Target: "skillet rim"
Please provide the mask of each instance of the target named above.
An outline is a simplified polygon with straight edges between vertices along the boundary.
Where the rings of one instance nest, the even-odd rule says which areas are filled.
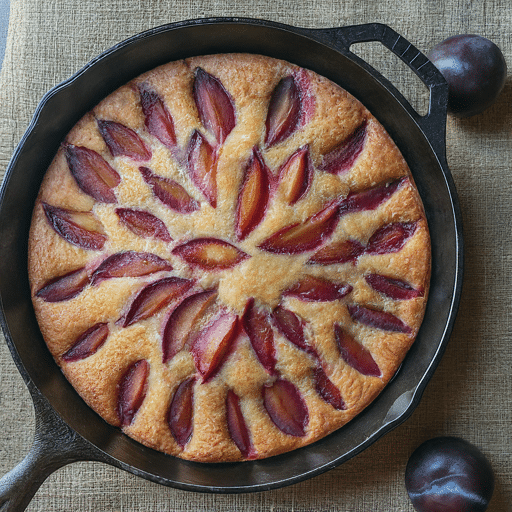
[[[456,255],[453,296],[450,305],[447,322],[435,353],[429,364],[413,390],[408,390],[408,395],[402,394],[397,398],[403,401],[390,407],[382,426],[369,435],[366,440],[347,452],[322,465],[296,475],[269,482],[238,486],[216,486],[173,481],[160,475],[143,470],[116,457],[97,444],[88,440],[92,446],[91,451],[98,450],[104,454],[104,461],[150,480],[183,489],[207,492],[246,492],[272,489],[298,482],[329,470],[357,454],[409,417],[415,408],[443,353],[455,320],[462,284],[462,244],[461,217],[456,193],[442,149],[425,134],[420,125],[421,121],[398,91],[377,72],[367,65],[361,65],[362,60],[347,52],[334,48],[326,41],[333,31],[343,29],[305,29],[263,20],[255,20],[248,18],[206,18],[208,19],[191,20],[163,25],[138,34],[119,43],[101,54],[68,79],[57,85],[44,95],[26,132],[20,142],[8,166],[0,194],[0,214],[2,210],[7,190],[19,159],[30,136],[37,130],[40,117],[50,101],[77,82],[81,77],[116,53],[150,38],[169,31],[214,25],[241,26],[260,27],[284,32],[307,39],[325,47],[358,65],[404,109],[405,113],[418,128],[429,145],[443,175],[451,204],[455,228],[455,239]],[[0,319],[13,358],[26,383],[32,383],[37,391],[50,408],[55,409],[51,404],[52,400],[36,386],[31,374],[26,368],[10,330],[5,314],[3,297],[0,297],[1,304]],[[279,463],[278,459],[286,459],[287,453],[282,455],[263,460]],[[76,428],[71,427],[61,414],[57,413],[61,419],[74,431],[86,439]],[[322,440],[296,451],[304,451],[316,446]],[[181,463],[204,466],[204,464],[192,463],[171,457]],[[241,463],[245,464],[263,465],[261,461]],[[370,24],[374,27],[382,28],[386,26],[378,24]],[[327,437],[335,436],[345,427]],[[374,408],[380,397],[369,407]],[[236,466],[240,463],[227,463],[231,466]],[[363,414],[357,417],[367,415],[368,408]],[[390,381],[385,391],[392,385]],[[444,125],[441,130],[444,138]]]

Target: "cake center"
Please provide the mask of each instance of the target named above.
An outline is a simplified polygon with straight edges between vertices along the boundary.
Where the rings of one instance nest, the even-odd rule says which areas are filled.
[[[272,308],[276,307],[279,303],[283,292],[295,283],[303,272],[305,257],[297,257],[293,258],[283,255],[273,255],[257,250],[253,255],[235,267],[220,280],[219,287],[219,296],[224,303],[238,312],[243,312],[248,300],[252,298]]]

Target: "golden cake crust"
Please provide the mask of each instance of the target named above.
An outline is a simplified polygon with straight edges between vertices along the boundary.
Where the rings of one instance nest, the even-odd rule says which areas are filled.
[[[70,131],[46,173],[34,209],[29,241],[29,275],[34,307],[43,337],[59,366],[80,395],[103,418],[143,444],[186,459],[209,462],[268,457],[312,443],[346,424],[373,400],[395,373],[418,333],[425,309],[430,277],[430,241],[424,208],[405,160],[384,129],[359,101],[325,78],[283,61],[255,55],[232,54],[198,57],[161,66],[133,80],[104,99]],[[211,141],[213,136],[203,125],[192,91],[197,67],[219,80],[233,101],[237,123],[217,151],[217,200],[215,209],[195,185],[183,160],[147,131],[139,91],[141,85],[157,92],[173,119],[177,146],[184,154],[195,129]],[[238,317],[238,333],[214,376],[203,382],[198,372],[197,354],[188,345],[165,363],[162,354],[162,331],[173,310],[192,292],[216,289],[213,312],[228,310]],[[374,208],[337,214],[335,229],[314,249],[291,254],[263,250],[264,241],[287,226],[306,223],[331,202],[400,180],[400,186]],[[87,284],[72,298],[50,302],[39,291],[58,278],[83,267],[87,280],[108,256],[128,251],[153,254],[169,263],[173,268],[142,276],[113,278]],[[302,319],[306,341],[314,352],[298,347],[272,325],[276,365],[272,372],[262,364],[247,332],[247,305],[252,301],[260,311],[271,312],[279,305]],[[274,181],[263,219],[243,240],[236,236],[237,203],[244,181],[244,172],[256,146]],[[84,192],[71,172],[65,150],[70,145],[92,149],[120,174],[120,183],[114,188],[116,203],[101,202]],[[300,84],[304,120],[285,140],[267,148],[264,142],[270,99],[283,78],[291,76]],[[321,247],[350,239],[367,248],[373,234],[384,226],[414,224],[414,231],[398,251],[375,253],[365,250],[352,262],[314,265],[309,260]],[[272,420],[262,392],[278,380],[292,383],[308,411],[303,435],[289,435]],[[145,286],[170,275],[194,281],[192,288],[147,318],[124,327],[122,321],[135,297]],[[72,211],[93,212],[106,240],[100,251],[80,247],[55,230],[44,210],[44,204]],[[229,268],[202,269],[177,256],[173,249],[198,237],[226,241],[249,256]],[[97,120],[115,121],[134,131],[151,151],[151,158],[142,163],[130,157],[113,155],[98,128]],[[306,194],[294,204],[287,203],[287,182],[277,179],[281,166],[300,148],[307,146],[314,171]],[[177,213],[156,197],[140,172],[141,164],[159,176],[177,181],[201,206],[189,213]],[[130,423],[121,425],[119,402],[123,379],[131,365],[142,359],[149,364],[143,400]],[[179,385],[194,375],[192,434],[182,447],[169,427],[169,410]],[[120,207],[148,211],[166,224],[173,241],[139,236],[121,223],[116,211]],[[351,286],[350,293],[336,300],[308,300],[284,294],[306,275]],[[343,358],[334,326],[338,325],[370,353],[382,374],[377,377],[361,373]],[[321,170],[326,157],[363,126],[365,131],[363,147],[348,170],[337,174]],[[83,333],[100,322],[109,325],[108,337],[95,353],[73,362],[62,357]],[[229,389],[237,395],[252,449],[244,455],[235,440],[226,416],[226,397]],[[349,307],[356,305],[390,314],[408,327],[407,333],[376,327],[355,318]],[[410,288],[422,292],[407,300],[392,299],[370,285],[365,277],[374,274],[407,283]],[[338,390],[345,406],[340,411],[320,394],[315,369],[320,367]]]

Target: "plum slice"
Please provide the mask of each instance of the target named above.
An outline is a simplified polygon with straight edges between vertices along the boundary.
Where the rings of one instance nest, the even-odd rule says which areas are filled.
[[[107,323],[97,323],[88,329],[79,336],[71,347],[62,355],[62,359],[67,362],[73,362],[84,359],[92,355],[98,351],[108,338],[109,332],[109,328]]]
[[[262,242],[258,247],[265,251],[276,254],[297,254],[315,249],[325,241],[333,232],[339,220],[339,201],[331,201],[323,209],[301,223],[292,224],[278,231]]]
[[[117,199],[113,190],[120,183],[121,179],[119,175],[98,153],[91,149],[85,147],[68,144],[65,149],[66,158],[70,171],[76,182],[81,190],[98,201],[106,203],[116,203]]]
[[[165,146],[169,149],[173,149],[176,145],[176,138],[173,120],[171,115],[161,97],[145,83],[139,85],[139,91],[142,110],[145,117],[145,125],[149,133],[155,137]]]
[[[232,99],[218,78],[217,78],[198,67],[194,72],[195,78],[193,86],[193,94],[196,106],[203,126],[214,135],[218,144],[222,144],[230,133],[236,124],[234,104]]]
[[[186,154],[188,171],[192,181],[208,201],[213,208],[216,208],[217,202],[217,183],[216,179],[217,173],[217,151],[198,130],[195,130],[188,144]]]
[[[240,399],[238,395],[229,389],[226,398],[226,419],[229,433],[232,439],[244,458],[249,459],[256,457],[256,453],[252,444],[250,433],[242,413],[240,405]]]
[[[270,320],[270,315],[265,309],[257,307],[253,298],[248,301],[242,320],[242,324],[258,359],[266,371],[273,376],[276,372],[275,368],[276,362],[274,340],[274,336]]]
[[[288,76],[280,80],[280,81],[274,90],[270,99],[267,116],[265,124],[266,128],[265,143],[266,147],[271,147],[281,142],[290,136],[296,129],[301,118],[301,101],[299,88],[293,76]]]
[[[353,304],[347,306],[350,315],[352,319],[365,325],[386,331],[410,334],[412,329],[400,319],[391,313],[384,311]]]
[[[248,258],[249,255],[225,241],[213,238],[205,237],[207,238],[198,238],[177,246],[172,250],[172,254],[176,255],[192,266],[196,266],[202,269],[211,271],[228,269],[233,267]]]
[[[149,375],[150,367],[149,363],[145,360],[138,360],[129,367],[118,384],[117,391],[118,391],[117,414],[122,427],[130,425],[143,402],[147,391],[147,380]]]
[[[245,170],[245,177],[238,198],[236,210],[236,219],[235,230],[238,240],[243,240],[250,234],[261,221],[265,215],[269,198],[270,186],[269,172],[258,150],[255,147]]]
[[[284,190],[284,196],[285,200],[288,204],[292,205],[305,196],[310,186],[312,179],[314,170],[309,153],[309,146],[307,145],[300,148],[288,158],[288,159],[281,167],[279,171],[279,184]]]
[[[42,288],[37,291],[36,296],[48,302],[59,302],[71,299],[75,297],[89,284],[90,280],[85,267],[82,267],[48,281]]]
[[[297,437],[303,437],[306,433],[306,428],[309,421],[309,415],[307,407],[298,389],[290,382],[283,379],[277,379],[274,383],[263,387],[263,398],[264,406],[271,419],[278,428],[286,434]]]
[[[308,260],[307,264],[319,264],[323,265],[340,264],[351,262],[355,262],[358,258],[364,252],[365,248],[361,243],[356,240],[342,240],[327,245],[321,248]]]
[[[91,277],[91,283],[94,285],[103,280],[112,278],[129,277],[138,277],[147,275],[165,270],[169,271],[173,269],[170,263],[152,253],[129,251],[115,253],[104,260],[93,273]]]
[[[414,233],[417,226],[417,222],[408,222],[402,223],[398,222],[388,224],[380,228],[373,233],[369,240],[365,250],[366,254],[374,255],[398,252],[402,249],[408,240]]]
[[[107,120],[97,120],[99,131],[111,153],[113,157],[120,156],[125,156],[137,161],[147,161],[151,159],[151,152],[144,142],[135,131],[120,123]]]
[[[315,357],[318,357],[316,350],[307,343],[304,331],[304,320],[296,314],[280,305],[279,305],[272,311],[272,319],[279,332],[289,341],[302,350]]]
[[[194,390],[196,378],[192,376],[183,381],[178,387],[175,392],[169,408],[167,420],[171,432],[175,440],[182,449],[191,438],[193,427],[193,418]]]
[[[133,301],[126,315],[120,319],[123,327],[127,327],[137,322],[147,319],[168,305],[191,288],[194,282],[190,280],[172,276],[158,280],[144,287],[137,295]]]
[[[166,323],[162,337],[163,363],[167,362],[183,349],[197,326],[197,322],[201,319],[210,306],[214,301],[216,297],[216,290],[209,290],[196,293],[186,298],[174,309]]]
[[[346,363],[360,373],[367,376],[380,377],[381,375],[381,371],[374,359],[369,350],[359,343],[347,332],[338,324],[334,324],[335,339],[342,358]]]
[[[49,224],[59,236],[71,244],[86,250],[101,250],[106,242],[107,238],[102,224],[92,211],[79,211],[66,209],[50,205],[43,202],[42,205],[46,218]]]
[[[342,398],[340,391],[328,377],[323,369],[320,365],[317,365],[314,371],[315,389],[324,401],[331,405],[335,410],[345,410],[346,406]]]
[[[152,190],[155,196],[164,204],[171,209],[179,213],[186,214],[196,211],[199,207],[199,203],[187,193],[185,189],[180,184],[174,180],[156,175],[148,167],[140,167],[139,170],[144,180]]]
[[[198,333],[191,350],[196,367],[202,377],[202,383],[206,382],[214,376],[220,369],[230,348],[238,333],[238,324],[239,319],[237,315],[229,311],[222,310],[219,315],[206,327]]]
[[[340,205],[340,215],[366,210],[374,210],[382,203],[392,196],[408,179],[404,177],[386,184],[382,185],[360,192],[350,192],[347,197]]]
[[[342,299],[352,291],[353,287],[345,283],[340,283],[329,281],[325,279],[310,275],[306,275],[299,281],[291,287],[284,291],[283,295],[297,298],[303,301],[332,301]]]
[[[115,211],[121,222],[131,231],[138,236],[145,238],[149,238],[153,237],[161,240],[165,242],[171,242],[172,238],[169,233],[166,226],[162,220],[149,212],[141,210],[126,208],[117,208]]]
[[[378,274],[365,274],[365,279],[370,286],[375,290],[384,295],[395,300],[408,300],[423,296],[423,291],[420,289],[415,289],[408,283],[402,280]]]
[[[367,123],[365,119],[341,144],[323,157],[323,161],[319,169],[326,172],[339,175],[348,171],[354,164],[363,149],[367,132]]]

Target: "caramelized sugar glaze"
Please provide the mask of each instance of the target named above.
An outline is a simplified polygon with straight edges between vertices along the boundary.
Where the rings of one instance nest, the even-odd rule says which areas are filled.
[[[355,98],[329,80],[289,63],[255,55],[215,55],[170,63],[140,76],[111,94],[80,120],[64,140],[45,177],[34,210],[29,243],[29,274],[35,311],[46,343],[67,378],[87,403],[106,420],[145,445],[182,458],[207,462],[244,460],[267,457],[307,445],[341,427],[367,406],[391,379],[417,335],[424,314],[430,277],[430,241],[423,207],[406,162],[381,125]]]

